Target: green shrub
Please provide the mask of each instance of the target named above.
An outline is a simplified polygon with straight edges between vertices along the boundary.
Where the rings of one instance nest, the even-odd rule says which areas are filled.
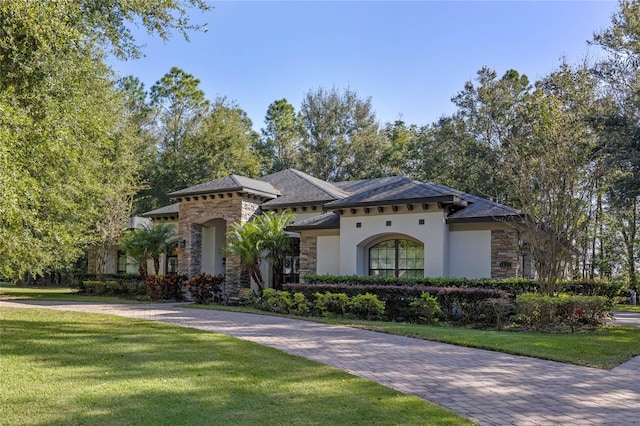
[[[438,303],[437,299],[427,292],[421,292],[420,298],[410,303],[411,308],[414,310],[414,315],[420,322],[424,322],[428,324],[433,324],[437,322],[439,317],[443,313]]]
[[[290,313],[296,315],[304,316],[308,315],[310,310],[308,302],[304,294],[298,292],[293,294],[293,297],[290,310]],[[284,292],[287,293],[289,292]]]
[[[431,287],[422,285],[406,286],[381,285],[307,284],[284,284],[283,288],[291,292],[302,292],[310,300],[314,300],[317,293],[343,293],[349,297],[367,293],[375,294],[379,300],[385,302],[384,319],[395,321],[420,321],[410,303],[420,298],[422,292],[427,292],[436,298],[446,318],[452,320],[470,322],[482,322],[481,316],[483,311],[480,305],[484,300],[491,298],[500,298],[509,297],[506,292],[487,288]],[[321,311],[317,308],[315,314],[322,315]]]
[[[271,288],[268,288],[263,290],[262,296],[257,303],[258,308],[269,312],[282,313],[286,314],[290,312],[292,305],[291,296],[289,292],[276,290]]]
[[[302,276],[304,283],[322,285],[334,284],[344,286],[422,286],[446,288],[454,287],[463,288],[481,288],[506,291],[513,297],[526,293],[538,293],[540,289],[539,283],[532,279],[515,278],[503,279],[492,279],[488,278],[474,279],[443,277],[409,278],[401,278],[374,276],[360,276],[322,275],[311,274]],[[609,298],[618,297],[625,287],[624,283],[620,281],[580,280],[568,280],[560,283],[559,290],[561,292],[589,296],[604,296]]]
[[[342,316],[347,312],[350,300],[346,293],[334,293],[330,292],[320,293],[318,292],[314,294],[315,298],[315,306],[316,312],[322,316],[337,315]]]
[[[503,328],[508,318],[516,313],[516,307],[513,300],[508,298],[491,298],[483,301],[481,305],[486,323],[494,325],[499,330]]]
[[[221,284],[224,279],[223,275],[219,275],[213,276],[205,273],[201,273],[189,279],[186,283],[186,289],[191,295],[194,301],[199,304],[207,304],[216,298],[220,298]]]
[[[609,317],[611,308],[611,301],[603,296],[580,296],[565,294],[553,296],[534,294],[523,294],[516,298],[519,319],[522,324],[540,331],[561,330],[568,329],[573,332],[584,326],[600,326]]]
[[[171,275],[161,276],[149,275],[145,281],[146,292],[150,299],[155,301],[166,300],[174,300],[179,301],[184,300],[184,296],[183,291],[186,277],[182,275]]]
[[[110,274],[104,274],[100,280],[95,274],[83,274],[76,277],[73,282],[72,287],[77,288],[79,293],[90,294],[98,294],[119,297],[132,298],[146,294],[146,292],[144,284],[137,275],[125,274],[120,275]],[[81,277],[87,278],[82,280],[78,280]],[[111,283],[106,285],[97,283]],[[97,284],[85,284],[87,283],[95,283]]]
[[[82,282],[79,288],[79,292],[86,294],[99,295],[117,296],[119,288],[119,283],[116,281],[93,281],[90,280]]]
[[[355,295],[350,301],[348,305],[349,312],[350,312],[357,316],[358,318],[370,320],[379,319],[384,315],[385,303],[379,300],[377,296],[369,293]]]

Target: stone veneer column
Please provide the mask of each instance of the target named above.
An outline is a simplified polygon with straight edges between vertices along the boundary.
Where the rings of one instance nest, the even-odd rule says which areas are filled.
[[[518,240],[518,234],[515,229],[508,230],[491,230],[491,277],[496,279],[507,278],[513,278],[517,277],[518,265],[518,255],[516,251]]]
[[[316,268],[317,264],[317,237],[313,236],[301,235],[300,242],[300,256],[299,273],[301,277],[307,274],[315,274],[317,270]]]
[[[202,260],[202,225],[196,224],[190,224],[189,234],[189,238],[187,238],[187,248],[189,252],[190,262],[188,268],[188,276],[191,277],[200,273]]]
[[[225,193],[187,197],[180,202],[179,223],[179,244],[184,240],[186,246],[180,249],[178,260],[179,272],[190,277],[200,273],[202,265],[202,222],[218,218],[226,220],[227,231],[232,223],[247,221],[259,207],[259,200],[234,193]],[[240,287],[240,275],[242,271],[240,260],[233,256],[227,256],[225,267],[226,283],[229,289],[232,290]]]

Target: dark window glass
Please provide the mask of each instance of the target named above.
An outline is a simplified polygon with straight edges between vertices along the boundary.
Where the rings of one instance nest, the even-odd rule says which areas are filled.
[[[369,249],[369,275],[376,276],[409,278],[424,277],[424,245],[408,240],[398,239],[382,241]]]
[[[119,274],[123,274],[127,272],[127,257],[124,251],[118,251],[117,256],[117,273]]]

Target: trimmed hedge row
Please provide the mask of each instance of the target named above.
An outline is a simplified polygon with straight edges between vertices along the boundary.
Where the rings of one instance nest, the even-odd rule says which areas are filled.
[[[115,280],[105,280],[101,281],[93,280],[89,280],[81,281],[77,286],[78,292],[84,294],[111,296],[127,298],[135,298],[146,294],[145,285],[138,279],[136,280],[123,280],[119,281]]]
[[[487,288],[476,288],[442,287],[419,285],[406,286],[392,285],[360,285],[338,284],[285,284],[283,288],[292,293],[302,293],[309,301],[315,301],[316,293],[343,293],[350,297],[368,293],[376,295],[380,301],[385,302],[385,319],[393,321],[407,321],[414,322],[419,320],[418,312],[410,304],[421,297],[422,293],[428,293],[436,298],[446,318],[452,320],[460,320],[464,322],[475,322],[484,315],[484,309],[483,302],[488,299],[509,299],[509,294],[505,291]]]
[[[304,283],[321,285],[334,284],[357,286],[369,285],[388,286],[424,286],[435,287],[484,288],[506,291],[514,297],[520,294],[529,293],[539,293],[540,285],[535,280],[518,278],[508,279],[491,279],[487,278],[479,279],[453,278],[397,278],[373,276],[365,276],[319,275],[311,274],[303,276]],[[571,280],[560,283],[559,292],[590,296],[601,296],[612,298],[620,296],[626,285],[622,281],[613,282],[593,280]]]

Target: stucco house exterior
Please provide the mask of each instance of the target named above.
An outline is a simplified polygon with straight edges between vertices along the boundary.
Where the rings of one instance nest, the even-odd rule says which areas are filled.
[[[233,175],[170,193],[173,204],[142,215],[156,223],[164,223],[175,227],[177,236],[172,249],[163,261],[161,273],[175,272],[192,276],[200,272],[225,275],[228,286],[240,286],[241,267],[238,259],[227,258],[220,252],[226,243],[226,233],[231,223],[250,220],[253,215],[263,211],[280,212],[288,209],[296,215],[294,223],[288,228],[291,237],[298,241],[297,248],[286,262],[284,274],[287,281],[295,281],[306,274],[373,275],[408,277],[438,277],[495,278],[528,277],[532,275],[531,263],[519,248],[523,245],[522,237],[514,225],[521,213],[513,208],[441,185],[421,182],[400,176],[330,183],[294,169],[288,169],[255,179]]]

